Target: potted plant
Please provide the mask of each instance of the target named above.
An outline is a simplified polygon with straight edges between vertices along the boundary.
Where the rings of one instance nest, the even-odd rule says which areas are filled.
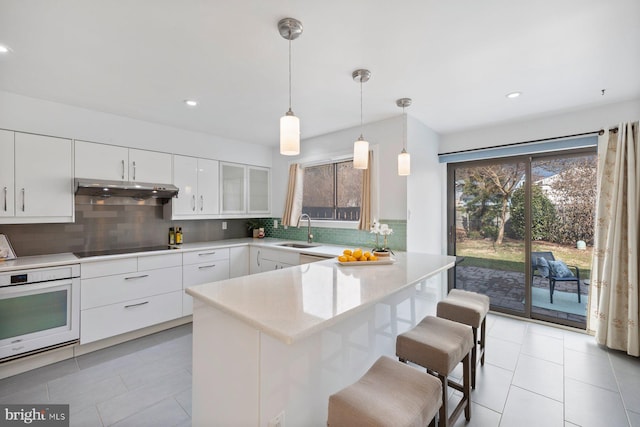
[[[252,231],[252,237],[255,238],[264,238],[265,234],[264,229],[262,226],[262,221],[259,219],[249,219],[247,222],[247,228],[251,233]]]
[[[381,224],[374,220],[370,232],[376,235],[376,241],[375,246],[371,251],[378,257],[389,257],[393,252],[389,249],[388,244],[388,236],[394,231],[388,227],[388,224]],[[383,242],[380,246],[379,237],[381,234],[383,237]]]

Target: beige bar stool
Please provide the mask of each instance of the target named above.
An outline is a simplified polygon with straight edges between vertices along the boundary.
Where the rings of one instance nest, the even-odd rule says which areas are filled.
[[[441,383],[442,405],[440,409],[439,427],[453,426],[464,408],[466,421],[471,419],[470,394],[470,353],[473,346],[473,335],[470,327],[450,320],[428,316],[412,329],[398,336],[396,342],[396,354],[401,362],[413,362],[427,369],[427,372],[437,375]],[[463,393],[463,397],[454,410],[449,418],[447,417],[448,409],[447,399],[449,386]],[[463,365],[463,377],[462,384],[456,383],[447,377],[461,361]]]
[[[490,299],[488,296],[473,292],[456,289],[452,289],[447,297],[437,303],[437,316],[443,318],[455,321],[472,327],[474,344],[471,357],[471,386],[474,390],[476,386],[476,374],[478,357],[477,344],[480,344],[480,357],[481,365],[484,366],[485,356],[486,328],[486,316],[490,306]],[[478,328],[480,328],[480,338],[478,341]]]
[[[360,426],[383,427],[424,427],[434,419],[442,404],[439,381],[432,376],[398,362],[382,355],[358,381],[329,397],[328,416],[327,426],[332,427],[347,427]]]

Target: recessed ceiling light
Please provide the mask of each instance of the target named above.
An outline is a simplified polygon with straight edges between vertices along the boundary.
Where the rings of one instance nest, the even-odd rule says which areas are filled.
[[[190,107],[196,107],[198,104],[199,103],[195,100],[188,99],[184,101],[185,104]]]
[[[8,53],[10,50],[7,46],[1,45],[0,46],[0,53]]]
[[[518,98],[522,93],[517,91],[506,94],[508,95],[505,96],[510,99]]]

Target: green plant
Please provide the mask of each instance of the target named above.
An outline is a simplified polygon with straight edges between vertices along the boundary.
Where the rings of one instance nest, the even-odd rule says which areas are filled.
[[[256,229],[263,228],[263,223],[261,219],[248,219],[246,225],[247,223],[247,229],[250,231]]]

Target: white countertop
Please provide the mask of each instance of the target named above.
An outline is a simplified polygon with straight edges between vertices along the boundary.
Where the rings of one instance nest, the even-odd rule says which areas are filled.
[[[450,256],[397,252],[395,264],[384,265],[341,266],[333,259],[268,272],[190,287],[185,292],[203,302],[240,319],[259,330],[289,344],[324,329],[361,310],[374,304],[403,289],[416,284],[431,276],[454,266],[455,257]]]
[[[207,242],[186,243],[181,245],[176,249],[168,249],[164,251],[158,251],[136,252],[123,254],[107,255],[79,258],[72,253],[66,253],[19,257],[15,259],[4,261],[0,260],[0,273],[14,270],[46,267],[126,258],[141,256],[149,256],[170,253],[179,253],[210,249],[248,245],[266,247],[286,251],[319,256],[331,257],[340,255],[344,247],[330,244],[314,243],[312,248],[297,248],[283,247],[278,245],[286,242],[305,243],[298,241],[270,238],[257,239],[249,238],[239,238]]]

